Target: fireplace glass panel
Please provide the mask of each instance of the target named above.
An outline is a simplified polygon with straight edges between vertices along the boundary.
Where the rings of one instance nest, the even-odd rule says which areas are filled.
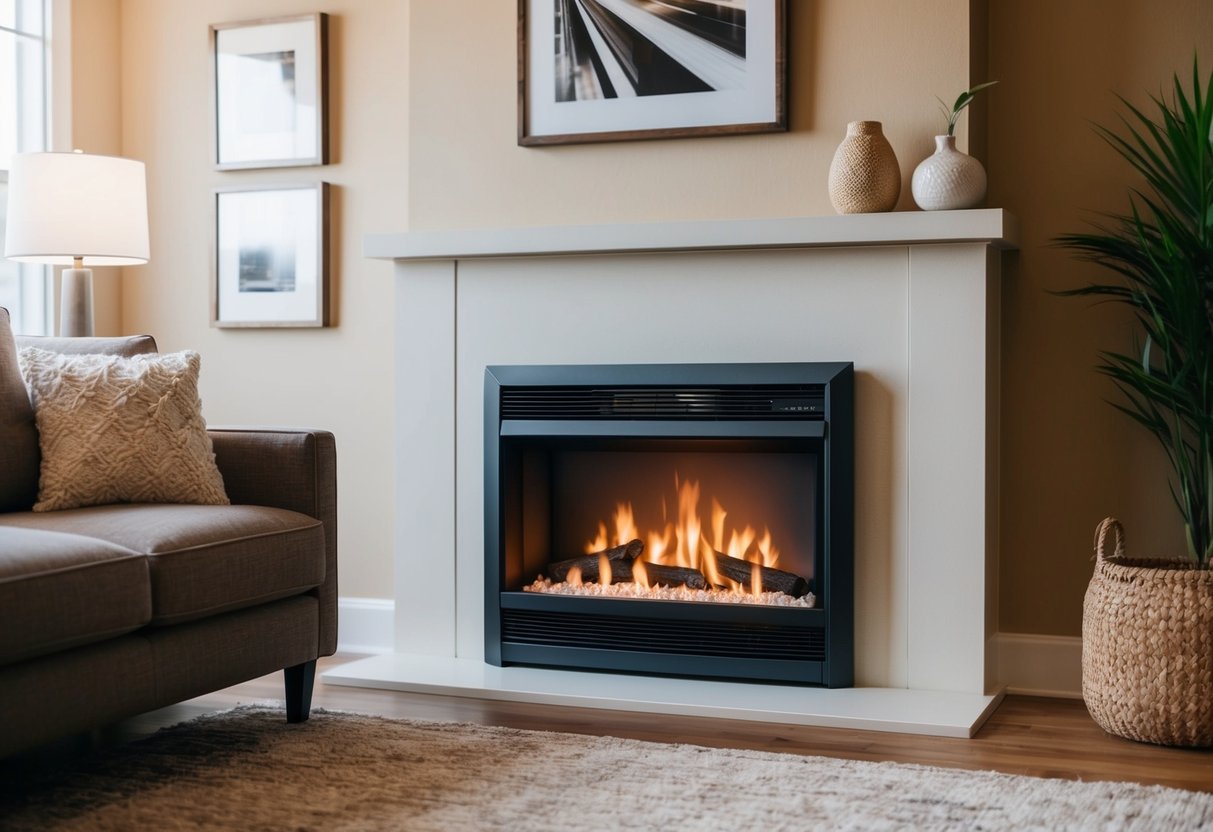
[[[607,547],[626,542],[633,534],[618,535],[619,508],[627,508],[637,536],[646,544],[646,559],[656,557],[654,535],[673,549],[679,519],[690,510],[699,522],[703,538],[721,552],[753,557],[766,532],[778,559],[771,566],[802,576],[811,583],[816,572],[817,454],[808,450],[758,451],[746,448],[754,443],[716,441],[696,443],[696,450],[615,450],[530,448],[521,455],[519,515],[523,566],[515,575],[522,585],[543,573],[547,562],[577,557],[602,548],[601,534],[605,530]],[[715,506],[726,512],[722,520],[713,524]]]

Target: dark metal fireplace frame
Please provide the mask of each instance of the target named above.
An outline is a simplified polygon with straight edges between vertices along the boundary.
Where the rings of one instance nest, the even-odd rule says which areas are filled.
[[[494,665],[522,664],[565,668],[804,683],[838,687],[853,685],[854,595],[853,518],[853,366],[848,363],[772,363],[758,364],[492,366],[485,369],[485,660]],[[699,447],[721,441],[755,448],[812,452],[817,455],[816,560],[811,586],[818,603],[813,609],[764,606],[561,596],[521,591],[520,456],[522,449],[546,443],[628,447],[656,443],[663,448]]]

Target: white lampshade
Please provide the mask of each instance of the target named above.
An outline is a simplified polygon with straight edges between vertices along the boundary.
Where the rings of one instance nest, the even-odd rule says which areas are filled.
[[[71,266],[74,258],[81,258],[83,267],[145,264],[149,258],[149,237],[144,163],[117,157],[76,153],[16,154],[9,170],[7,223],[4,256],[15,261]]]

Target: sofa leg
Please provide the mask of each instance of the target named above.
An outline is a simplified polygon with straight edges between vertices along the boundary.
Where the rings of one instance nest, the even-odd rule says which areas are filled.
[[[316,659],[308,662],[290,667],[284,669],[287,717],[288,723],[300,723],[305,721],[309,718],[316,668]]]

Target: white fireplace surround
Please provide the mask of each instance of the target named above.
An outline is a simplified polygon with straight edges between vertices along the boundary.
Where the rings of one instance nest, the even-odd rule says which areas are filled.
[[[1016,220],[1001,209],[817,217],[379,234],[366,237],[365,254],[396,261],[397,507],[395,568],[396,652],[361,660],[324,674],[333,683],[503,699],[966,736],[974,732],[1002,696],[996,679],[999,318],[1000,251],[1016,247]],[[853,361],[856,369],[856,688],[841,690],[490,666],[483,662],[483,374],[489,364],[727,363],[765,361]]]

